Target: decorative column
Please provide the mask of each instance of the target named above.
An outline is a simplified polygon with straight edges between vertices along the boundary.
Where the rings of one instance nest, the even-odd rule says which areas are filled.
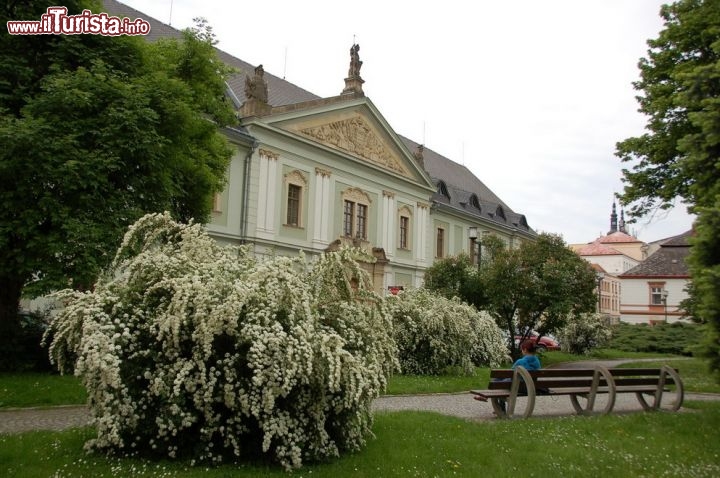
[[[394,254],[395,248],[396,205],[395,195],[393,192],[383,190],[382,223],[382,239],[381,244],[387,256],[391,258]]]
[[[417,217],[415,231],[415,257],[418,265],[424,265],[427,261],[427,237],[433,237],[429,222],[429,205],[424,203],[418,202],[417,205]]]
[[[313,204],[314,218],[313,245],[324,248],[329,244],[329,230],[331,211],[333,202],[330,197],[330,180],[331,172],[320,168],[316,168],[314,205]]]
[[[275,207],[278,190],[277,166],[279,155],[268,150],[260,149],[259,185],[258,204],[257,235],[262,238],[269,239],[274,239],[275,233]]]

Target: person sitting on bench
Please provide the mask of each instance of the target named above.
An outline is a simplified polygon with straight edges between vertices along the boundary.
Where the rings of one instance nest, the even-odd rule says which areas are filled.
[[[514,369],[518,366],[523,366],[527,371],[540,370],[541,368],[541,363],[536,354],[537,350],[536,344],[531,341],[526,341],[521,344],[521,351],[523,356],[514,362],[511,368]],[[487,398],[476,395],[473,399],[480,401],[487,401]],[[510,381],[513,379],[495,379],[493,381]],[[501,400],[501,407],[505,410],[505,400]]]
[[[512,369],[514,369],[518,366],[522,366],[529,371],[537,370],[541,369],[541,363],[536,354],[537,350],[536,344],[531,341],[522,342],[521,349],[523,356],[512,365]]]

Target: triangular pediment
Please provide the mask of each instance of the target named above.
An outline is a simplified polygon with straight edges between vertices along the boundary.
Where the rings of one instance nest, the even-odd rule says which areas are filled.
[[[301,111],[295,110],[286,115],[281,114],[267,119],[272,125],[308,140],[351,156],[357,159],[424,185],[434,187],[427,174],[418,164],[406,147],[375,109],[364,102],[347,105],[332,103],[330,108],[308,108]]]
[[[296,132],[313,139],[321,143],[341,150],[407,177],[411,176],[408,168],[404,166],[402,161],[371,124],[360,114],[353,117],[314,125],[305,125],[297,129]]]

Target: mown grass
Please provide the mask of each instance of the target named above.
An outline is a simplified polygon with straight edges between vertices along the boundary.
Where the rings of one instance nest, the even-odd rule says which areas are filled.
[[[29,373],[8,374],[6,373],[0,374],[0,408],[19,407],[39,407],[78,404],[86,403],[86,392],[78,377],[57,375],[46,373]]]
[[[37,407],[82,404],[86,402],[86,392],[77,377],[37,373],[0,374],[0,409],[12,407]],[[472,376],[456,375],[420,376],[396,375],[390,378],[386,395],[441,393],[456,393],[486,387],[489,380],[489,369],[478,367]],[[544,367],[561,363],[582,360],[637,359],[658,358],[660,364],[676,358],[656,353],[641,353],[625,352],[609,349],[601,349],[590,355],[579,356],[561,352],[547,352],[540,357]],[[701,359],[681,360],[677,366],[680,370],[688,391],[716,392],[720,394],[720,386],[710,375]]]
[[[646,362],[648,361],[624,364],[620,367],[660,367],[663,365],[669,365],[678,369],[686,391],[689,392],[720,393],[720,374],[710,371],[708,361],[697,358],[668,358],[656,361]]]
[[[591,417],[545,418],[477,423],[426,412],[386,412],[377,414],[374,428],[375,438],[361,451],[324,464],[307,465],[290,476],[299,477],[393,477],[476,476],[515,477],[519,476],[710,477],[720,476],[720,449],[715,445],[720,439],[720,403],[690,404],[696,409],[686,413],[638,413]],[[186,462],[151,461],[84,454],[83,443],[94,435],[91,428],[57,432],[36,432],[13,435],[0,435],[0,471],[4,477],[107,477],[111,476],[154,477],[260,477],[289,476],[281,469],[272,465],[230,464],[217,467],[192,467]]]

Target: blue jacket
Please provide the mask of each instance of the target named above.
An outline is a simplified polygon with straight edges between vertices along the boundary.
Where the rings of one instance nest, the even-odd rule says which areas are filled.
[[[518,366],[522,366],[528,371],[541,369],[541,365],[540,361],[537,356],[533,355],[526,355],[516,361],[512,366],[513,370]]]

